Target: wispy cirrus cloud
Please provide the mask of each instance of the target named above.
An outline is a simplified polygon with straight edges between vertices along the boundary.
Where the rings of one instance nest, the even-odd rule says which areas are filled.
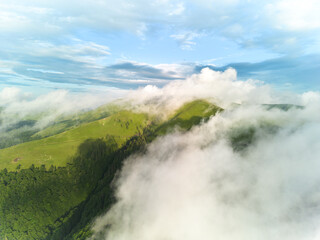
[[[168,26],[176,32],[169,34],[180,36],[177,32],[188,31],[198,34],[205,30],[207,34],[221,35],[229,38],[244,46],[264,46],[280,51],[281,47],[276,47],[277,43],[283,46],[290,44],[290,39],[296,39],[295,46],[313,44],[312,39],[315,40],[319,37],[320,21],[318,14],[320,6],[316,0],[307,0],[303,2],[283,0],[279,1],[246,1],[242,0],[232,1],[203,0],[195,2],[187,0],[157,1],[150,2],[141,0],[133,1],[124,0],[116,1],[98,1],[93,4],[89,0],[71,1],[66,2],[60,1],[51,2],[35,0],[26,2],[19,0],[16,0],[1,4],[0,30],[4,33],[30,37],[35,36],[39,37],[52,34],[59,36],[76,34],[79,30],[85,28],[103,32],[118,31],[126,31],[138,34],[148,34],[149,30],[154,29],[155,25]],[[273,39],[282,38],[281,42],[271,44]],[[192,43],[191,34],[183,39]]]
[[[110,50],[107,46],[101,45],[91,42],[82,41],[78,39],[75,39],[67,44],[54,44],[50,42],[33,40],[35,41],[28,41],[24,45],[22,39],[19,43],[21,44],[12,43],[7,49],[0,49],[0,55],[2,56],[0,72],[0,78],[9,80],[10,78],[13,85],[16,81],[35,82],[51,82],[62,83],[85,84],[94,84],[100,81],[95,79],[96,74],[104,67],[103,63],[110,55]]]
[[[200,34],[192,32],[185,32],[187,33],[175,34],[169,36],[174,39],[175,39],[183,50],[193,50],[193,46],[196,45],[196,42],[193,40],[200,37],[204,34]]]
[[[156,84],[162,84],[167,82],[171,80],[183,79],[187,76],[193,73],[194,66],[191,64],[164,64],[150,65],[150,64],[126,61],[125,61],[106,67],[106,75],[111,78],[122,80],[122,81],[147,83]]]
[[[162,86],[167,83],[174,80],[182,80],[206,67],[219,71],[223,71],[231,67],[237,70],[239,78],[243,80],[252,79],[257,79],[276,86],[291,91],[302,91],[311,90],[315,88],[320,88],[319,81],[320,72],[319,59],[319,55],[310,55],[296,58],[290,57],[285,57],[275,58],[260,62],[248,62],[232,63],[221,66],[207,63],[208,61],[201,63],[163,64],[151,64],[132,61],[123,61],[113,64],[102,64],[94,61],[94,58],[86,56],[82,58],[75,55],[69,55],[63,60],[58,53],[56,57],[43,55],[44,56],[21,56],[25,61],[25,63],[8,61],[1,61],[0,77],[2,85],[39,85],[44,83],[52,88],[66,84],[64,87],[71,89],[79,89],[80,85],[87,86],[106,86],[128,89],[132,89],[141,86],[151,85]],[[215,62],[217,59],[210,59],[210,62]],[[108,57],[107,54],[101,58]]]

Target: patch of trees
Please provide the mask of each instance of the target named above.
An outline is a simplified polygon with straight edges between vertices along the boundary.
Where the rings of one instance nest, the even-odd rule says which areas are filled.
[[[90,224],[97,215],[106,211],[113,201],[113,191],[110,185],[117,171],[121,168],[123,160],[132,153],[138,151],[145,143],[145,138],[141,136],[136,136],[132,138],[120,149],[112,136],[108,136],[104,139],[88,139],[79,146],[77,154],[72,158],[66,167],[59,167],[51,166],[47,168],[43,165],[39,167],[32,166],[28,169],[18,169],[14,172],[8,172],[6,168],[0,171],[0,238],[3,239],[76,239],[84,239],[90,235]]]
[[[115,201],[114,194],[114,190],[112,186],[112,183],[117,173],[121,168],[124,160],[132,154],[142,152],[144,151],[147,142],[146,137],[148,135],[138,135],[140,136],[135,136],[128,140],[124,146],[114,152],[109,156],[109,160],[102,177],[100,178],[95,187],[90,193],[85,201],[81,203],[73,213],[72,217],[66,222],[51,236],[47,238],[56,240],[61,239],[86,239],[91,236],[91,225],[96,217],[106,212]],[[151,132],[145,129],[145,133],[151,134]]]
[[[69,172],[67,168],[58,168],[52,167],[48,171],[45,166],[37,167],[33,165],[29,169],[25,169],[15,172],[9,172],[5,169],[0,172],[0,238],[5,239],[40,239],[44,236],[50,234],[51,229],[57,228],[61,223],[54,221],[75,203],[67,199],[78,197],[82,193],[77,190],[76,185],[69,176]]]

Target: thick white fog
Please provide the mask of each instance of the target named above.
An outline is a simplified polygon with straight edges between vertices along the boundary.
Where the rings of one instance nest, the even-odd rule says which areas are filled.
[[[209,98],[225,106],[231,103],[242,103],[240,107],[231,108],[213,117],[208,121],[186,133],[177,132],[160,138],[148,146],[146,154],[131,157],[127,160],[115,183],[117,203],[104,215],[98,218],[93,227],[96,236],[103,234],[103,239],[122,240],[204,240],[208,239],[227,240],[320,240],[320,123],[319,94],[314,92],[299,94],[289,94],[275,93],[272,88],[252,80],[245,82],[237,81],[234,69],[220,74],[207,69],[185,81],[174,82],[161,89],[150,87],[138,91],[136,96],[141,96],[142,92],[151,94],[138,99],[140,106],[146,103],[146,108],[154,105],[159,106],[169,104],[173,106],[194,98]],[[255,129],[253,141],[249,146],[240,151],[236,151],[231,140],[234,135],[248,128]],[[303,109],[294,107],[287,111],[276,109],[267,110],[261,103],[297,103],[305,105]]]
[[[199,74],[195,74],[183,80],[177,80],[173,81],[161,88],[151,85],[131,92],[126,99],[129,99],[135,108],[144,110],[148,112],[153,111],[156,113],[163,112],[169,113],[173,110],[178,108],[185,102],[200,98],[210,100],[221,107],[225,107],[235,103],[257,104],[262,103],[290,103],[301,104],[302,96],[297,97],[295,94],[289,93],[280,93],[272,88],[272,87],[258,80],[250,79],[243,81],[237,80],[237,73],[235,69],[230,68],[223,72],[215,71],[205,67]],[[319,96],[317,92],[312,92],[313,97]]]

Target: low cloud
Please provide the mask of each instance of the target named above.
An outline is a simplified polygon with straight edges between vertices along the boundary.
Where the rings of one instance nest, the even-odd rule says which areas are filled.
[[[320,133],[319,115],[306,110],[294,109],[286,112],[278,110],[269,111],[256,106],[241,108],[223,113],[213,118],[208,122],[186,134],[177,133],[160,139],[150,145],[146,154],[127,159],[116,185],[117,202],[106,215],[97,219],[94,230],[97,234],[108,226],[104,239],[170,239],[174,240],[217,239],[246,239],[316,240],[319,234],[320,188],[319,166],[320,144],[317,140]],[[228,137],[232,129],[239,129],[239,124],[254,126],[258,128],[255,142],[244,152],[234,152]],[[276,134],[258,127],[265,122],[280,126]]]
[[[39,129],[43,128],[54,122],[59,117],[74,114],[81,111],[93,109],[100,105],[101,105],[116,99],[125,95],[127,91],[110,88],[108,92],[106,88],[101,91],[96,90],[84,93],[71,93],[65,90],[58,90],[37,96],[27,92],[22,91],[20,88],[14,87],[9,88],[5,88],[0,91],[0,132],[5,132],[7,128],[22,120],[30,119],[36,121],[34,128]]]
[[[151,239],[194,240],[198,239],[283,240],[317,240],[320,235],[319,223],[320,203],[320,182],[319,167],[320,145],[318,138],[320,131],[320,103],[319,93],[309,92],[299,95],[289,95],[275,92],[268,86],[252,80],[244,81],[237,80],[235,69],[229,69],[224,72],[218,72],[208,69],[203,69],[200,74],[196,74],[184,81],[174,81],[162,88],[149,86],[132,94],[140,105],[175,106],[195,98],[210,98],[226,107],[232,103],[242,103],[237,107],[228,109],[186,133],[177,132],[160,138],[148,146],[146,153],[128,158],[115,183],[117,201],[107,213],[96,220],[93,229],[96,236],[104,236],[103,239]],[[251,144],[242,150],[236,150],[232,137],[247,129],[255,129]],[[294,103],[305,104],[304,108],[291,108],[285,111],[276,108],[268,109],[261,103]]]
[[[22,101],[26,99],[30,96],[28,93],[22,93],[21,89],[14,87],[7,87],[3,89],[2,90],[0,93],[0,106],[4,106],[13,102],[20,101]]]
[[[203,68],[199,74],[194,74],[184,80],[178,80],[172,81],[163,87],[161,88],[153,85],[149,85],[143,88],[131,92],[128,97],[135,108],[149,112],[171,112],[181,106],[185,102],[200,98],[208,100],[222,107],[227,107],[233,104],[279,103],[297,101],[293,98],[295,97],[278,95],[269,85],[263,83],[263,82],[251,79],[244,81],[237,79],[237,73],[235,69],[230,68],[224,71],[215,71],[208,68]]]
[[[310,55],[299,57],[280,57],[254,63],[247,62],[231,63],[224,66],[217,66],[202,64],[204,65],[197,65],[194,71],[197,73],[206,67],[216,71],[224,71],[229,68],[233,68],[237,71],[239,78],[243,80],[249,78],[258,79],[266,82],[266,83],[275,85],[279,88],[283,89],[285,88],[291,91],[305,91],[313,89],[319,87],[319,55],[315,54],[316,55]],[[289,82],[291,85],[287,86]]]

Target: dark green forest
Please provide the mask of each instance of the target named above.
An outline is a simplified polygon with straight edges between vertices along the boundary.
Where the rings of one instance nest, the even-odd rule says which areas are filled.
[[[52,166],[47,170],[45,166],[37,167],[32,166],[28,169],[17,170],[16,172],[9,172],[5,169],[0,172],[0,189],[1,193],[0,200],[0,235],[7,239],[84,239],[90,235],[89,226],[94,217],[103,212],[109,207],[113,200],[112,195],[112,190],[109,185],[118,169],[120,169],[123,160],[132,153],[142,148],[145,143],[145,136],[134,136],[122,148],[118,149],[111,136],[108,143],[101,139],[89,139],[80,145],[77,154],[67,166],[57,168]]]

